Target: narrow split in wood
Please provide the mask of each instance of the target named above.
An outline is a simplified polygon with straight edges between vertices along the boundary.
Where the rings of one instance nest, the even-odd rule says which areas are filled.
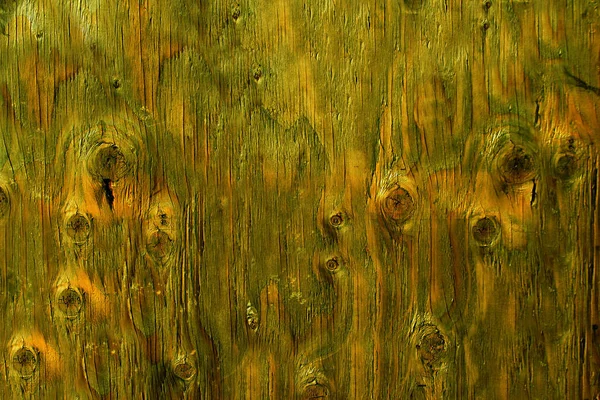
[[[0,218],[7,217],[10,211],[10,200],[9,196],[7,192],[4,188],[0,187]]]

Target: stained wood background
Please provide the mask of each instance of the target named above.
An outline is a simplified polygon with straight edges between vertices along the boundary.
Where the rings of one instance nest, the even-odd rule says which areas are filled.
[[[0,0],[0,290],[1,398],[124,399],[128,398],[251,399],[600,399],[598,155],[600,119],[600,3],[595,0],[244,0],[240,1],[142,0]]]

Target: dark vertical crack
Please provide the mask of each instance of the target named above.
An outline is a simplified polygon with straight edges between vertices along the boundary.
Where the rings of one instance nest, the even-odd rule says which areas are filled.
[[[113,191],[112,188],[112,181],[109,179],[103,179],[102,182],[102,188],[104,192],[107,202],[111,210],[113,209],[114,197]]]
[[[534,126],[538,126],[538,125],[540,121],[540,105],[538,101],[536,101],[535,118],[534,122]]]

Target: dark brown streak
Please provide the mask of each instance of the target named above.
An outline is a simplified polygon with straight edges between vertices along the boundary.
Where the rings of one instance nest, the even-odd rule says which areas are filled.
[[[591,92],[599,96],[600,96],[600,88],[595,87],[590,85],[581,79],[575,76],[571,73],[565,68],[564,71],[567,76],[568,77],[573,80],[573,83],[575,86]]]
[[[111,210],[113,209],[114,197],[114,196],[111,183],[112,183],[110,179],[103,179],[102,182],[102,188],[104,192],[107,202]]]

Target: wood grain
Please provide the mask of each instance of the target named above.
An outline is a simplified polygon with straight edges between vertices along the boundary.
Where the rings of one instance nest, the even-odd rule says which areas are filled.
[[[600,8],[596,1],[493,0],[487,1],[438,0],[142,1],[0,0],[0,343],[2,347],[1,398],[378,399],[600,399],[600,381],[598,180],[600,112]]]

